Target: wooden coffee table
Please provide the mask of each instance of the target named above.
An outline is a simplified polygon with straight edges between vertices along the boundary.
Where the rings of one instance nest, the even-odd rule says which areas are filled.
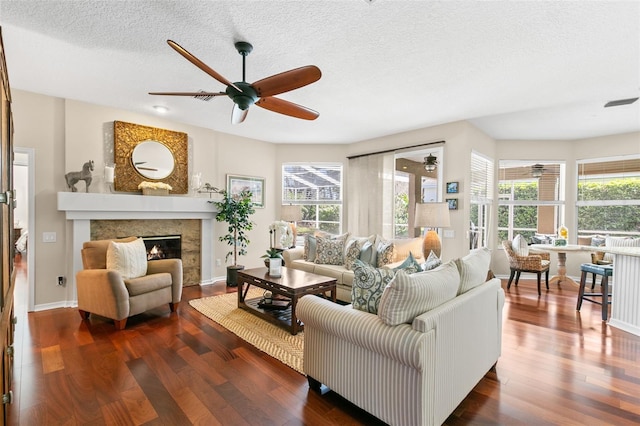
[[[336,302],[336,279],[290,268],[282,267],[282,276],[278,278],[269,276],[267,267],[262,267],[238,271],[238,308],[245,310],[290,331],[293,336],[303,329],[303,325],[297,320],[296,313],[297,302],[303,295],[325,295],[329,291],[332,302]],[[246,299],[247,292],[252,285],[272,292],[273,296],[287,299],[291,301],[291,306],[285,310],[267,309],[258,308],[258,304],[263,298]]]

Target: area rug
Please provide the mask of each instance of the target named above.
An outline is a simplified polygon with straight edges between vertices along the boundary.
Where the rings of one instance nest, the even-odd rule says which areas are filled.
[[[228,293],[227,294],[191,300],[189,304],[195,309],[210,319],[214,321],[263,352],[277,359],[286,365],[303,374],[303,350],[304,340],[301,332],[294,336],[285,330],[243,310],[237,308],[237,293]],[[261,297],[264,291],[260,289],[249,289],[247,299]]]

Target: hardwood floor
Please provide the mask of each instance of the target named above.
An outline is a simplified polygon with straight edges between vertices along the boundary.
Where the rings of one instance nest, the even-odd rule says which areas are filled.
[[[83,323],[76,309],[58,309],[26,314],[25,275],[22,271],[17,282],[14,403],[9,406],[9,424],[34,425],[56,424],[127,425],[236,425],[257,424],[280,425],[372,425],[383,424],[331,392],[321,396],[309,390],[304,377],[254,348],[197,312],[188,305],[188,300],[229,291],[223,283],[202,287],[186,287],[178,314],[170,314],[168,306],[131,318],[124,331],[116,331],[110,321],[95,317]],[[623,425],[640,424],[640,338],[610,327],[600,321],[600,306],[585,302],[580,313],[575,312],[577,287],[553,287],[538,298],[534,280],[523,280],[508,292],[504,313],[503,350],[495,372],[489,372],[446,421],[450,425],[502,424]]]

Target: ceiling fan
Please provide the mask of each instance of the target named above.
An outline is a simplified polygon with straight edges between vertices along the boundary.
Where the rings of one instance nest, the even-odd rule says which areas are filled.
[[[531,176],[535,178],[538,178],[542,176],[545,171],[547,171],[547,169],[541,164],[535,164],[531,166]]]
[[[194,97],[201,96],[208,96],[212,97],[226,95],[234,102],[231,118],[233,125],[243,122],[247,115],[249,107],[254,104],[270,111],[302,119],[313,120],[319,116],[318,112],[297,104],[278,98],[273,96],[283,93],[308,85],[320,79],[321,75],[320,69],[313,65],[304,66],[267,77],[250,84],[245,81],[245,64],[246,56],[254,49],[250,43],[241,41],[235,43],[235,48],[243,58],[242,81],[238,82],[231,82],[204,63],[177,43],[171,40],[167,40],[168,44],[185,58],[213,78],[227,86],[225,92],[149,92],[150,95],[188,96]]]

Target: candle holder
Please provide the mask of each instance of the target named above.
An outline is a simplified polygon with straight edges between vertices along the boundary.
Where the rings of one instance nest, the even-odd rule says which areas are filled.
[[[104,170],[104,180],[106,188],[106,192],[114,192],[113,190],[113,186],[115,175],[115,164],[109,163],[111,164],[106,164]]]

